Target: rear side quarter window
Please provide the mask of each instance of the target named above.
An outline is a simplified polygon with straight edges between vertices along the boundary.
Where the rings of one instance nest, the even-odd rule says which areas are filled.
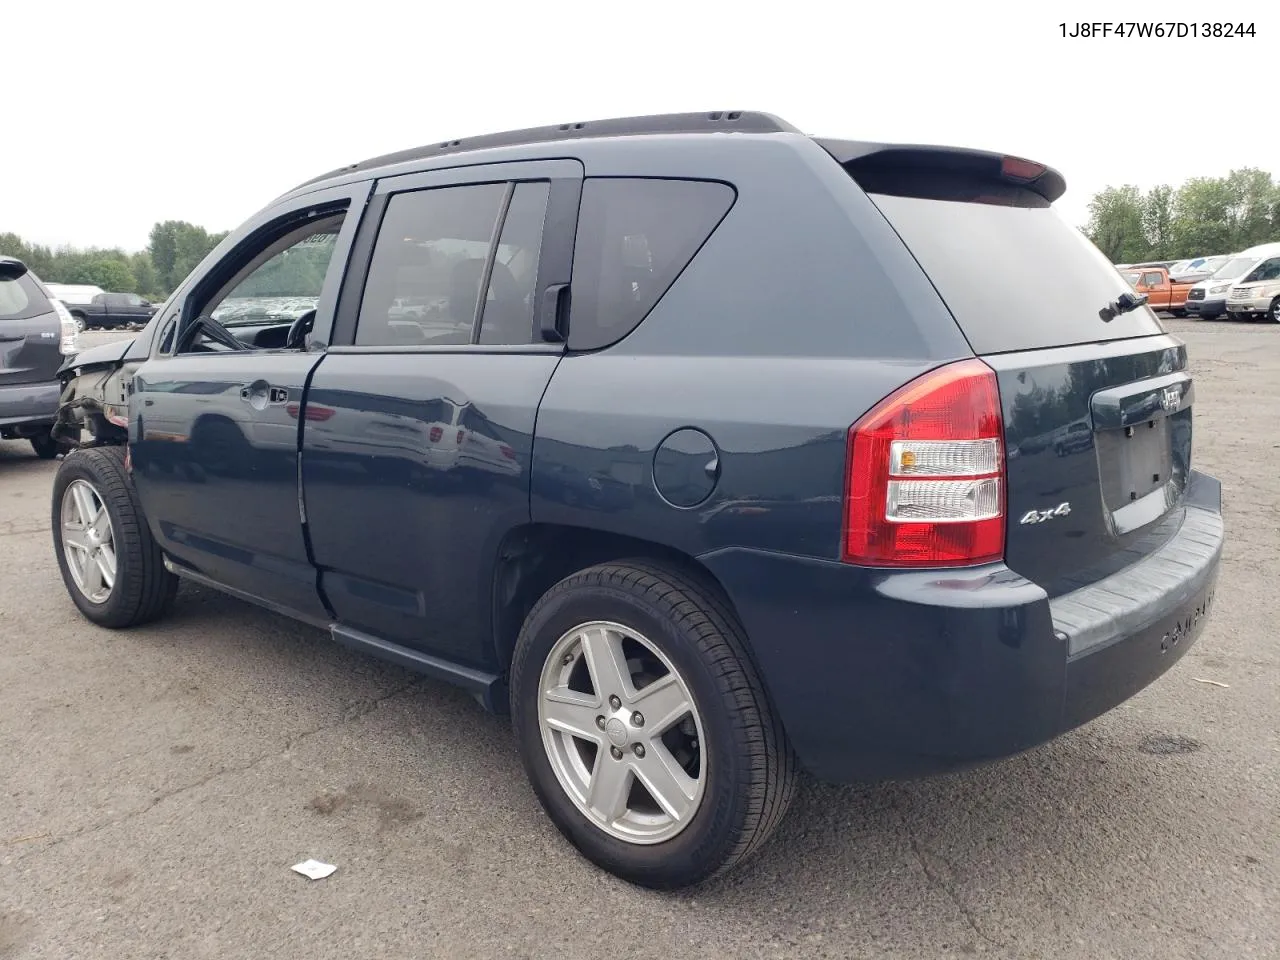
[[[594,350],[617,342],[637,327],[675,281],[728,212],[736,196],[734,189],[723,182],[644,178],[591,178],[584,180],[574,256],[568,346],[574,350]]]

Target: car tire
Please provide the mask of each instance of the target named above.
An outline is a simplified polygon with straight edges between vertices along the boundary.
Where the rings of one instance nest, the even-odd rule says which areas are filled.
[[[1276,297],[1272,302],[1268,311],[1267,318],[1274,323],[1280,323],[1280,297]]]
[[[1175,309],[1171,311],[1172,315],[1176,318],[1186,318],[1188,314],[1185,309]]]
[[[559,830],[590,862],[630,882],[655,889],[674,889],[700,883],[727,871],[757,851],[781,822],[796,788],[797,761],[751,661],[736,616],[714,588],[665,565],[636,561],[594,565],[559,582],[538,601],[522,625],[513,657],[510,692],[512,719],[526,772],[542,806]]]
[[[158,619],[169,609],[177,590],[178,578],[164,567],[162,553],[145,521],[133,484],[125,466],[125,449],[116,445],[72,450],[61,463],[53,481],[52,524],[55,555],[68,593],[85,618],[104,627],[118,628],[134,626]]]
[[[76,327],[77,332],[84,333],[87,328],[86,318],[81,314],[72,314],[72,318]]]

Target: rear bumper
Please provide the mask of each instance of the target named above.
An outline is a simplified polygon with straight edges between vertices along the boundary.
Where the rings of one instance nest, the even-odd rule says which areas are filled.
[[[1185,653],[1202,631],[1216,584],[1223,540],[1220,484],[1213,478],[1194,472],[1185,497],[1182,527],[1166,544],[1115,576],[1050,601],[1042,589],[1001,564],[941,572],[890,572],[740,549],[720,551],[702,558],[731,596],[747,631],[761,675],[802,763],[819,778],[840,782],[927,775],[970,766],[1027,750],[1107,711],[1157,679]]]
[[[51,424],[55,420],[60,401],[61,387],[57,382],[11,385],[0,385],[0,427],[8,429],[30,426],[35,427],[46,423]]]

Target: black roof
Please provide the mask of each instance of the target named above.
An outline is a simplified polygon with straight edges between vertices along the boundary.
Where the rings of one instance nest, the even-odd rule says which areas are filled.
[[[666,134],[709,133],[801,133],[798,129],[772,114],[755,111],[714,111],[710,112],[663,114],[573,122],[549,126],[528,128],[446,141],[377,156],[333,170],[299,184],[295,189],[356,172],[408,161],[508,146],[592,138]]]

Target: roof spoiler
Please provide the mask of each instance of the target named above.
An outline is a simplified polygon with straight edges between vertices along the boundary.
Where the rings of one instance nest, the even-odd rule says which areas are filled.
[[[930,145],[900,145],[824,139],[817,139],[818,143],[860,182],[898,174],[924,174],[955,175],[1020,186],[1032,191],[1051,203],[1061,197],[1066,189],[1065,179],[1057,170],[1040,163],[1013,156],[987,151]]]
[[[25,275],[28,271],[28,267],[21,261],[16,259],[0,257],[0,279],[7,280],[15,280]]]

